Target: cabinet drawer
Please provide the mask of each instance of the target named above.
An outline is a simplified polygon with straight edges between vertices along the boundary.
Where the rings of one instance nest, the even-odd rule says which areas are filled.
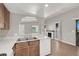
[[[27,46],[28,46],[28,42],[20,42],[22,43],[17,43],[16,45],[16,49],[23,48]]]
[[[35,40],[37,41],[30,41],[29,43],[30,47],[32,45],[38,45],[39,44],[39,40]]]

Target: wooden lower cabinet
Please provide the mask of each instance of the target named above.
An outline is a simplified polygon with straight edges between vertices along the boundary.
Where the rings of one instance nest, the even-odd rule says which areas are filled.
[[[17,43],[15,47],[15,56],[28,56],[29,54],[29,49],[28,42],[20,42],[22,43]]]
[[[17,56],[39,56],[40,55],[39,52],[39,40],[35,40],[37,41],[32,41],[26,42],[16,43],[14,47],[13,46],[14,55]]]
[[[40,55],[39,52],[39,41],[32,41],[34,42],[30,42],[29,49],[29,55],[32,56],[39,56]]]
[[[28,47],[25,48],[17,49],[16,50],[15,56],[29,56],[28,52],[29,54],[28,50]]]

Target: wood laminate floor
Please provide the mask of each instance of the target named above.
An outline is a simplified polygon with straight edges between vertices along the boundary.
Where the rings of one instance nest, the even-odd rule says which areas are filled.
[[[50,56],[79,56],[79,47],[73,46],[59,41],[53,40],[52,39],[52,43],[51,54]]]

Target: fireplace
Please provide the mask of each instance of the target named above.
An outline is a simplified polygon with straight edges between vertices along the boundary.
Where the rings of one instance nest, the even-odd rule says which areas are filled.
[[[50,37],[52,37],[52,33],[48,33],[48,37],[52,38]]]
[[[48,37],[52,39],[55,39],[55,31],[51,31],[47,33]]]

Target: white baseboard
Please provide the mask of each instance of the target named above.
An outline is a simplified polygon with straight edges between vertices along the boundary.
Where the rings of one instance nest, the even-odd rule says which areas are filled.
[[[58,41],[71,45],[76,46],[76,44],[73,44],[73,43],[62,40],[58,40]]]

